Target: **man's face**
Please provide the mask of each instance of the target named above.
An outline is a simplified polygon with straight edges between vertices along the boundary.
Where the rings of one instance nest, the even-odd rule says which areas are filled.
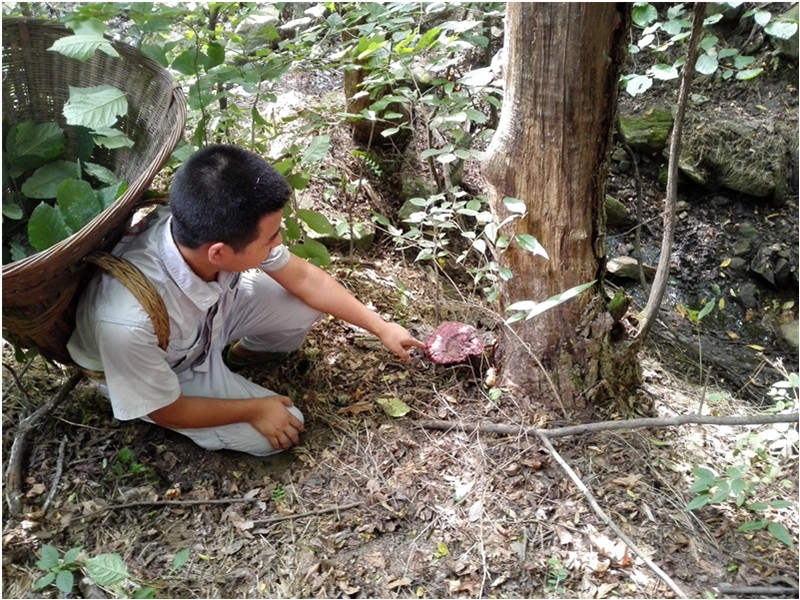
[[[257,238],[242,250],[233,254],[229,271],[243,271],[257,267],[266,259],[272,249],[282,244],[281,230],[282,218],[282,210],[263,216],[259,223],[259,233]]]

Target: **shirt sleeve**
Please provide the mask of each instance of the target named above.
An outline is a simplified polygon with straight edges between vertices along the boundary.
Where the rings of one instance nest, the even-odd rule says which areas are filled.
[[[181,392],[178,376],[170,369],[165,352],[158,347],[155,335],[140,327],[105,321],[96,322],[98,345],[114,415],[118,420],[129,420],[143,417],[156,410],[172,404],[179,396]]]
[[[274,248],[273,248],[267,258],[259,266],[261,270],[267,273],[277,271],[284,268],[289,262],[290,258],[290,254],[288,248],[282,244]]]

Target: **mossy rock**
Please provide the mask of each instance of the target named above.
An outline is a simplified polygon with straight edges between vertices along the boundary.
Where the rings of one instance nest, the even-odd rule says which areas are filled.
[[[620,116],[620,125],[623,134],[628,144],[634,151],[651,154],[659,153],[667,147],[674,119],[669,109],[662,109],[652,108],[640,116]]]

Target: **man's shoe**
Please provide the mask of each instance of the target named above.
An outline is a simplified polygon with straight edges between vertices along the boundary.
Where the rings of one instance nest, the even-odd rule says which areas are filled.
[[[291,352],[259,352],[248,350],[242,347],[238,340],[230,345],[225,357],[225,361],[229,367],[234,370],[254,366],[274,366],[283,362],[290,356]]]

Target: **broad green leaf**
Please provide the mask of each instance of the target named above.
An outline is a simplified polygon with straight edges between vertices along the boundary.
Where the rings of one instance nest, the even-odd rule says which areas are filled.
[[[68,570],[58,572],[55,582],[57,588],[64,594],[71,594],[74,584],[74,576],[72,572]]]
[[[746,56],[738,55],[734,60],[734,67],[737,69],[743,69],[748,66],[752,64],[755,60],[755,58],[750,56]]]
[[[505,197],[503,200],[503,204],[505,205],[506,209],[513,213],[520,214],[525,214],[527,211],[527,207],[524,201],[517,198]]]
[[[95,143],[100,146],[111,149],[134,147],[134,142],[127,137],[122,131],[112,128],[99,128],[92,132],[93,138]]]
[[[475,109],[467,108],[465,112],[470,120],[475,123],[480,124],[486,124],[486,115],[482,112]]]
[[[515,238],[520,246],[524,249],[536,255],[542,256],[544,258],[549,260],[549,256],[544,248],[533,235],[527,234],[517,234]]]
[[[185,549],[178,552],[173,559],[171,568],[174,571],[180,568],[185,565],[188,561],[190,557],[190,549]]]
[[[757,10],[753,15],[755,21],[758,25],[762,27],[766,27],[769,23],[771,19],[771,13],[767,11]]]
[[[329,235],[335,234],[333,227],[327,218],[322,214],[312,210],[306,209],[298,209],[297,214],[298,218],[308,225],[309,228],[318,233]]]
[[[400,131],[400,127],[392,127],[394,128],[389,128],[382,131],[381,132],[381,136],[384,137],[390,137],[394,135]]]
[[[388,416],[396,418],[404,416],[410,412],[411,408],[404,402],[396,398],[378,398],[377,401],[378,404]]]
[[[200,54],[199,56],[197,50],[192,49],[181,53],[171,62],[171,68],[186,76],[195,75],[206,58]]]
[[[40,559],[37,561],[36,565],[40,570],[47,571],[59,565],[59,551],[54,547],[46,544],[42,546]]]
[[[64,555],[63,560],[65,565],[69,565],[75,563],[75,562],[79,556],[81,551],[81,547],[74,547],[67,551]]]
[[[330,145],[330,135],[320,135],[312,139],[301,160],[302,163],[310,165],[319,161],[327,155]]]
[[[310,178],[310,174],[305,172],[301,173],[292,173],[286,176],[287,181],[292,189],[299,190],[305,189],[308,185]]]
[[[128,106],[124,91],[109,85],[102,85],[85,88],[81,88],[70,86],[70,97],[64,106],[63,112],[69,124],[84,126],[94,130],[113,127],[118,117],[127,114]]]
[[[716,36],[708,36],[703,39],[699,45],[701,49],[705,52],[707,52],[716,45],[719,40]]]
[[[790,534],[784,525],[776,522],[770,522],[768,526],[768,530],[770,534],[778,540],[790,547],[794,547],[794,543]]]
[[[141,52],[159,64],[162,68],[166,68],[170,65],[166,54],[162,46],[156,45],[144,44],[139,47]]]
[[[632,10],[632,21],[638,26],[642,28],[646,27],[653,23],[658,17],[657,10],[650,3],[644,2],[636,2]]]
[[[700,55],[696,62],[695,67],[698,73],[705,75],[713,74],[718,69],[718,63],[717,58],[707,54]]]
[[[101,207],[101,211],[107,208],[123,194],[127,191],[128,186],[126,181],[120,181],[118,184],[101,188],[96,191],[96,195]]]
[[[718,13],[709,16],[704,19],[703,25],[706,27],[717,23],[722,20],[723,16],[722,13]]]
[[[678,71],[673,65],[661,64],[656,64],[647,71],[655,78],[661,80],[669,80],[677,78],[679,76]]]
[[[715,302],[709,301],[703,306],[702,310],[698,314],[696,319],[701,320],[709,314],[710,314],[715,307]]]
[[[56,572],[50,571],[42,577],[35,582],[32,588],[33,591],[40,591],[54,582],[56,578]]]
[[[65,147],[65,137],[64,132],[56,123],[43,123],[37,124],[32,121],[25,121],[15,125],[10,129],[6,138],[6,156],[10,163],[11,168],[20,172],[30,169],[34,169],[61,155]]]
[[[99,214],[102,209],[95,192],[87,181],[69,179],[60,184],[57,193],[57,203],[67,226],[72,232],[77,232]]]
[[[762,502],[755,502],[757,503],[752,503],[748,505],[747,504],[747,509],[753,511],[760,511],[765,510],[769,507],[766,503]]]
[[[762,529],[768,526],[769,522],[764,520],[759,521],[750,521],[744,524],[737,528],[737,531],[744,532],[749,531],[753,531],[757,530]]]
[[[626,92],[632,96],[636,96],[645,92],[652,86],[652,78],[642,75],[638,75],[629,79],[626,84]]]
[[[691,511],[706,505],[709,501],[708,495],[704,494],[694,498],[693,500],[688,503],[685,509],[687,511]]]
[[[791,502],[783,500],[774,500],[770,502],[770,507],[775,509],[790,508],[794,506]]]
[[[104,166],[94,163],[87,163],[82,164],[86,174],[94,178],[101,183],[112,185],[117,185],[120,181],[114,172]]]
[[[204,65],[205,70],[208,71],[213,68],[224,63],[225,59],[225,48],[217,42],[212,42],[208,44],[207,55],[207,59]]]
[[[764,70],[761,68],[757,68],[755,69],[751,69],[740,71],[736,75],[736,80],[746,80],[751,79],[755,77],[760,74]]]
[[[48,50],[57,52],[65,56],[82,61],[90,60],[98,49],[111,57],[120,57],[109,40],[104,37],[105,27],[101,21],[93,18],[87,21],[81,22],[74,28],[74,35],[59,38]]]
[[[307,240],[302,243],[291,246],[289,251],[300,257],[308,260],[313,264],[320,266],[330,265],[330,256],[326,247],[322,244],[314,240]]]
[[[28,224],[28,237],[32,247],[37,251],[42,251],[69,237],[73,232],[67,227],[63,216],[58,208],[43,202],[35,208],[30,217]]]
[[[798,30],[798,23],[785,21],[776,21],[771,23],[765,28],[765,32],[774,37],[781,39],[788,40],[796,34]]]
[[[36,199],[52,199],[56,197],[58,187],[63,180],[70,179],[80,178],[80,172],[77,164],[65,161],[54,161],[44,165],[36,170],[23,184],[21,188],[22,193],[29,198]]]
[[[4,203],[2,206],[2,213],[3,217],[13,220],[19,220],[24,217],[24,213],[22,209],[19,205],[11,203]]]
[[[88,559],[87,559],[85,567],[87,573],[94,582],[101,586],[112,586],[117,584],[130,577],[122,558],[117,554],[102,554]]]

